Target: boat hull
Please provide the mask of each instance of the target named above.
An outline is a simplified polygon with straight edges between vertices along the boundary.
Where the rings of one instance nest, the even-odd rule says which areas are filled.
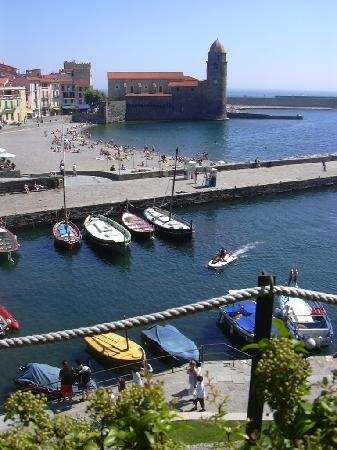
[[[82,239],[82,235],[79,228],[72,222],[68,222],[68,224],[64,221],[60,221],[54,225],[52,230],[52,234],[55,244],[61,248],[70,250],[78,247],[81,243]],[[65,230],[64,234],[59,230]],[[65,231],[69,230],[68,235]]]
[[[236,257],[231,255],[225,260],[221,260],[217,262],[214,263],[211,259],[208,263],[208,267],[218,270],[226,266],[232,262],[236,261]]]
[[[0,257],[8,257],[8,255],[15,252],[19,249],[20,245],[17,240],[17,236],[10,231],[4,227],[0,225]]]
[[[146,220],[138,216],[127,212],[122,214],[121,221],[124,227],[134,236],[139,239],[149,239],[153,237],[154,231],[154,227]]]
[[[191,239],[194,233],[194,229],[191,222],[189,223],[183,219],[176,216],[177,215],[172,215],[171,220],[169,218],[170,213],[168,211],[155,207],[151,207],[144,210],[144,216],[154,227],[156,234],[163,237],[175,239]]]
[[[114,251],[121,253],[128,252],[131,241],[131,236],[130,232],[121,225],[114,221],[103,216],[88,216],[85,220],[84,224],[85,232],[86,237],[93,243],[98,246]],[[90,223],[96,219],[105,222],[111,227],[115,228],[124,235],[124,241],[117,241],[114,239],[108,239],[100,236],[99,234],[95,235],[90,229]]]

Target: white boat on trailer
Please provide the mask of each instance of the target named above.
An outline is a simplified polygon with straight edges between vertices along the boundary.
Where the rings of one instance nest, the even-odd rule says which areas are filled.
[[[290,335],[294,338],[303,342],[307,350],[316,350],[331,344],[333,339],[333,330],[331,322],[325,309],[320,302],[304,300],[296,297],[284,296],[280,296],[277,300],[277,304],[275,310],[275,316],[281,318],[284,322],[289,331]],[[291,269],[288,285],[290,286],[297,287],[298,275],[297,269]]]
[[[87,235],[92,241],[101,246],[113,249],[113,250],[122,251],[126,250],[129,246],[131,242],[131,236],[130,232],[117,222],[107,217],[100,215],[95,216],[90,214],[84,221],[84,227]]]

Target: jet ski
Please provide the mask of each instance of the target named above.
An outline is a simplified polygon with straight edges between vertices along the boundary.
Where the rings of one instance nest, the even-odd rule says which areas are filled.
[[[208,267],[215,269],[219,269],[227,265],[235,260],[236,260],[236,256],[235,256],[231,253],[228,251],[224,251],[224,254],[221,254],[221,252],[218,252],[214,258],[208,262]]]

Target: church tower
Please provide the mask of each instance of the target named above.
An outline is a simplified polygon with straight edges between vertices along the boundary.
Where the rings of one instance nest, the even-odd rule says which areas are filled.
[[[218,39],[211,45],[208,53],[207,70],[207,74],[206,107],[207,118],[214,120],[222,120],[226,119],[226,95],[227,73],[227,61],[225,49]]]

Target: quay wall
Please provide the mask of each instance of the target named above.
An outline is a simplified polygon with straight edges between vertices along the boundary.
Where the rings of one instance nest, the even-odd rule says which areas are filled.
[[[176,195],[174,199],[174,207],[182,207],[197,204],[216,202],[218,203],[242,199],[252,199],[262,196],[291,192],[293,193],[306,190],[310,190],[337,185],[337,176],[325,178],[317,178],[297,181],[283,182],[227,189],[223,189],[211,188],[206,191],[183,194]],[[6,223],[13,228],[20,228],[50,225],[56,221],[60,216],[60,211],[53,210],[25,214],[11,215],[6,217]],[[109,212],[109,215],[118,214],[125,208],[125,201],[100,204],[96,204],[79,207],[69,208],[68,210],[72,221],[82,222],[85,217],[90,214],[100,214]],[[167,197],[158,197],[150,199],[129,199],[129,202],[136,208],[141,209],[153,205],[154,199],[158,204],[167,201]]]
[[[227,98],[227,103],[231,105],[258,106],[268,106],[287,107],[322,108],[337,109],[337,97],[326,97],[304,96],[286,96],[264,97],[241,97],[231,96]]]

